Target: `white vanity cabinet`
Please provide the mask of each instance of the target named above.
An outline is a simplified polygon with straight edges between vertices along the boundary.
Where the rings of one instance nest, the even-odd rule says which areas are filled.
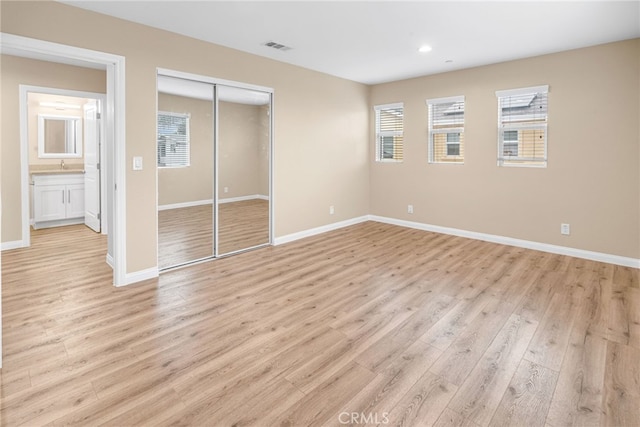
[[[59,173],[57,174],[32,174],[33,190],[33,205],[34,229],[84,223],[84,175],[80,173]]]

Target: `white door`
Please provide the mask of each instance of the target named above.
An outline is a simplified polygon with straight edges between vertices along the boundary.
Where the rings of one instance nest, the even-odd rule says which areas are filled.
[[[92,100],[84,105],[84,136],[85,154],[84,167],[85,171],[84,196],[84,210],[85,224],[96,232],[100,232],[100,173],[99,169],[100,155],[100,132],[98,104],[96,100]]]

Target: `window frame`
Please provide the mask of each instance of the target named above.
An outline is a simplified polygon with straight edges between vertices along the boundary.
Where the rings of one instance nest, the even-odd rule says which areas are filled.
[[[464,133],[466,109],[466,101],[464,95],[439,98],[427,99],[426,101],[428,112],[428,163],[433,164],[464,164],[464,155],[459,154],[462,150],[462,146],[464,139]],[[435,106],[443,104],[462,103],[462,110],[461,121],[452,123],[460,126],[439,128],[434,129],[434,111]],[[446,152],[443,157],[452,160],[446,161],[439,161],[435,159],[435,136],[439,134],[447,134],[445,144]],[[449,155],[449,145],[458,145],[458,155]],[[449,134],[458,134],[458,142],[449,142]]]
[[[403,162],[404,158],[404,102],[399,102],[397,103],[383,104],[374,106],[375,118],[375,161],[382,163],[398,163]],[[380,112],[387,110],[397,110],[402,109],[402,122],[400,130],[386,131],[381,131]],[[385,144],[389,144],[384,140],[391,137],[392,139],[394,155],[396,150],[396,138],[400,139],[401,148],[400,151],[403,158],[385,157]]]
[[[157,167],[163,169],[182,168],[191,166],[191,151],[190,128],[190,121],[191,117],[190,113],[180,113],[165,111],[157,111],[156,126],[157,126],[156,133],[157,144],[156,151],[156,161]],[[160,116],[167,116],[185,118],[186,159],[186,164],[160,164],[160,155],[161,148],[159,123],[158,125]],[[166,154],[166,144],[164,144],[165,152]]]
[[[497,165],[500,167],[521,167],[546,168],[548,164],[548,101],[549,85],[536,86],[506,90],[496,91],[498,115]],[[510,123],[503,118],[503,100],[513,97],[526,97],[531,96],[531,103],[538,95],[544,95],[545,112],[544,116],[539,119],[539,123]],[[543,145],[543,157],[534,157],[528,158],[519,156],[524,148],[520,146],[521,142],[521,132],[526,130],[542,131],[544,136]],[[505,156],[504,151],[505,144],[516,144],[515,140],[504,140],[504,134],[509,131],[516,131],[518,138],[518,154],[515,156]],[[519,117],[525,121],[527,118],[531,122],[531,117],[537,118],[536,115],[529,116],[525,115]],[[512,108],[521,108],[525,105],[517,105]]]

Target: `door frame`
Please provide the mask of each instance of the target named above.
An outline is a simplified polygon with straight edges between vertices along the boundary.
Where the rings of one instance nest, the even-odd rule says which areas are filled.
[[[126,262],[126,164],[125,139],[126,135],[125,120],[125,60],[123,56],[5,33],[0,33],[3,54],[18,56],[93,68],[106,69],[106,99],[103,111],[104,146],[106,155],[103,161],[106,171],[106,209],[108,220],[108,248],[107,260],[113,268],[113,285],[118,286],[127,285]],[[28,170],[23,168],[20,181],[22,188],[22,247],[30,245],[29,230],[29,221],[24,221],[24,212],[28,218],[28,187],[29,183]],[[28,157],[28,152],[24,153],[21,146],[21,158]],[[27,197],[25,201],[25,186]]]
[[[184,263],[161,270],[160,273],[184,266],[231,255],[260,247],[274,244],[275,221],[274,175],[274,93],[273,88],[190,73],[157,67],[156,72],[156,79],[161,76],[177,78],[211,84],[213,85],[213,94],[214,112],[212,120],[214,121],[214,145],[213,174],[214,178],[213,189],[214,230],[213,243],[213,255],[209,258],[202,259]],[[269,138],[269,166],[268,170],[269,176],[269,241],[264,244],[240,250],[222,254],[218,254],[218,217],[217,213],[219,196],[218,181],[218,128],[217,124],[218,118],[218,85],[264,92],[270,95],[269,109],[270,113],[269,118],[270,133]],[[158,169],[156,164],[156,212],[159,201],[158,192]],[[156,241],[157,243],[156,254],[159,258],[159,223],[156,221],[157,231]],[[156,81],[156,111],[158,111],[157,89],[158,85]]]
[[[100,105],[99,109],[100,113],[106,109],[106,98],[105,94],[100,93],[36,86],[19,84],[19,91],[20,118],[21,170],[22,177],[26,168],[27,180],[29,173],[29,162],[28,99],[28,93],[38,93],[81,98],[91,99],[99,101]],[[100,212],[100,218],[101,234],[108,234],[108,221],[109,213],[106,200],[106,176],[107,168],[102,166],[103,161],[107,158],[106,153],[106,144],[100,144],[100,201],[101,205]],[[27,209],[22,209],[22,237],[23,247],[30,247],[30,208],[29,185],[25,186],[21,186],[21,198],[23,207],[26,199]],[[101,119],[99,126],[100,140],[104,140],[104,127]]]

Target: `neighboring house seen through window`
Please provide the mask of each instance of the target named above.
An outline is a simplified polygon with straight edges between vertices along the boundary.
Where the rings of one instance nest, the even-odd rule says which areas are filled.
[[[464,161],[464,126],[465,100],[464,96],[456,96],[454,97],[431,99],[427,100],[428,109],[429,153],[429,163],[457,163],[462,164]]]
[[[503,157],[517,157],[518,155],[519,142],[518,131],[516,130],[506,130],[503,134]]]
[[[460,133],[447,133],[447,156],[460,156]]]
[[[381,162],[398,162],[403,160],[403,119],[404,115],[402,102],[395,104],[390,104],[375,106],[376,148],[376,161]]]

